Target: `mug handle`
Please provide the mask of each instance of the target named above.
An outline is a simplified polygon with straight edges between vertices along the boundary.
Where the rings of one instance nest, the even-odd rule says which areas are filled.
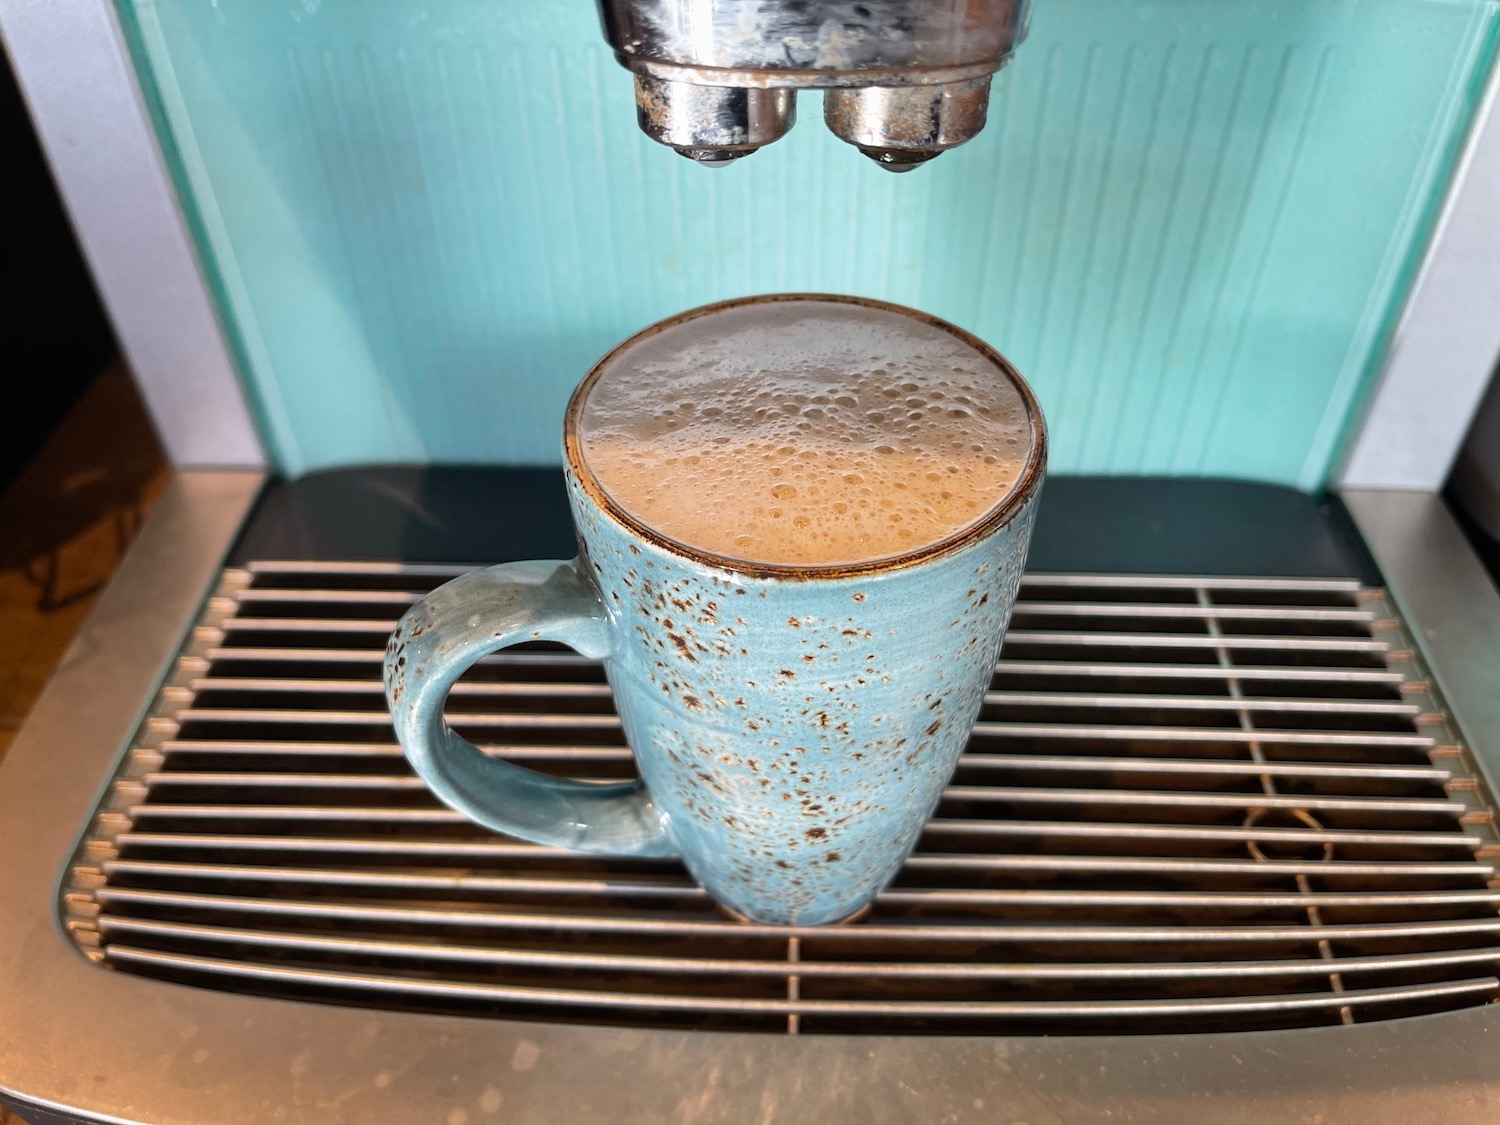
[[[601,658],[613,651],[612,624],[600,597],[576,560],[504,564],[464,575],[431,592],[404,615],[389,641],[384,668],[386,694],[397,737],[412,767],[444,803],[486,827],[529,842],[617,856],[664,856],[676,853],[648,791],[640,781],[600,784],[552,777],[490,757],[451,730],[443,718],[444,703],[455,681],[482,658],[509,645],[536,640],[559,641],[587,657]]]

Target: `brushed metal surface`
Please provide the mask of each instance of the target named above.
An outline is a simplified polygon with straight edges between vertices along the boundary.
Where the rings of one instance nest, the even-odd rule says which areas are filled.
[[[999,67],[1025,35],[1029,4],[1023,0],[966,0],[934,3],[929,0],[872,0],[859,4],[814,0],[810,3],[702,4],[686,0],[599,0],[604,35],[623,66],[639,71],[721,85],[819,87],[940,83],[990,74]]]

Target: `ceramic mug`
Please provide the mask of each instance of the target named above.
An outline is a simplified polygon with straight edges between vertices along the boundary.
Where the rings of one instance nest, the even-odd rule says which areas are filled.
[[[959,760],[982,702],[1018,591],[1045,463],[1045,426],[1034,396],[1002,356],[960,329],[902,307],[848,298],[792,295],[723,303],[682,314],[642,332],[603,358],[573,394],[564,425],[565,474],[581,552],[575,560],[511,563],[469,573],[430,593],[403,617],[390,640],[385,666],[386,690],[397,736],[416,772],[446,804],[496,832],[536,843],[616,856],[678,856],[715,900],[748,921],[810,926],[849,918],[871,903],[913,850]],[[951,334],[1020,390],[1031,437],[1019,478],[1003,502],[962,534],[896,558],[822,568],[741,563],[675,543],[614,503],[592,475],[580,451],[578,421],[594,378],[610,364],[626,361],[637,342],[672,325],[756,301],[827,300],[914,318]],[[554,778],[487,756],[453,732],[442,718],[446,695],[464,671],[498,648],[536,640],[559,642],[602,662],[642,781],[606,784]]]

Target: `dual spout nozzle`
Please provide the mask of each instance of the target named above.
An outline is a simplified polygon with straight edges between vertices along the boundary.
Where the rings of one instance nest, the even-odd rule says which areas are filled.
[[[937,84],[888,86],[839,86],[823,89],[825,124],[838,136],[890,171],[903,173],[976,136],[985,126],[991,81],[989,76]],[[639,124],[646,135],[704,166],[719,168],[785,136],[796,121],[796,87],[708,85],[639,72],[634,76]]]

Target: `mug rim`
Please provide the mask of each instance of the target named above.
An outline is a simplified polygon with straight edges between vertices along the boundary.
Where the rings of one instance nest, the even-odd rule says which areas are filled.
[[[865,297],[825,293],[774,293],[727,299],[693,308],[662,319],[632,334],[597,360],[572,393],[564,417],[564,453],[572,473],[595,506],[633,534],[659,548],[699,564],[754,578],[806,580],[872,576],[916,566],[960,551],[1007,526],[1037,492],[1045,471],[1048,435],[1040,405],[1030,385],[1001,353],[973,334],[941,318],[904,305]],[[898,314],[944,331],[976,350],[1010,379],[1025,403],[1031,437],[1024,466],[1004,498],[974,523],[952,535],[898,555],[851,563],[807,565],[759,562],[716,553],[673,539],[635,516],[611,498],[584,459],[578,425],[590,390],[613,360],[642,341],[693,320],[725,310],[755,305],[794,302],[819,302],[868,308]]]

